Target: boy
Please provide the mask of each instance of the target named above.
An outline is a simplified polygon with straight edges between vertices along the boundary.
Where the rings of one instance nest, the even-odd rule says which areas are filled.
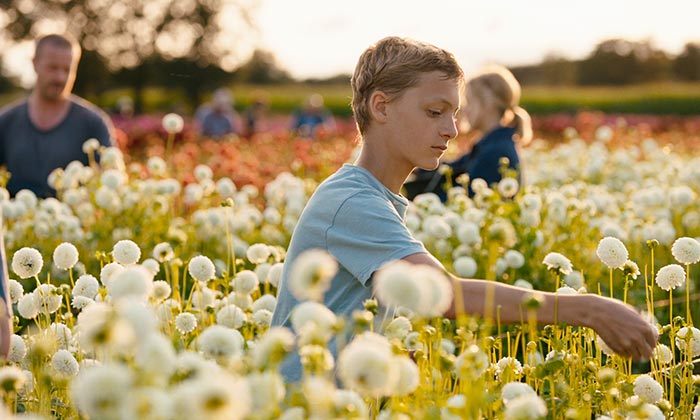
[[[409,231],[404,222],[408,201],[400,193],[401,186],[415,167],[431,170],[436,169],[449,141],[457,135],[455,116],[459,108],[463,72],[451,53],[431,45],[396,37],[387,37],[372,45],[361,55],[351,81],[353,92],[352,108],[363,143],[359,157],[354,165],[345,165],[320,185],[306,206],[294,231],[285,262],[272,325],[290,326],[290,313],[297,302],[289,291],[288,282],[291,267],[302,252],[315,248],[325,249],[338,261],[339,269],[324,297],[324,304],[337,314],[349,319],[353,310],[362,308],[364,301],[372,296],[371,280],[373,273],[390,260],[403,259],[411,263],[429,265],[444,270],[442,266]],[[630,307],[618,301],[594,295],[558,295],[542,292],[543,303],[536,312],[537,322],[554,323],[557,311],[559,321],[593,328],[610,347],[620,354],[638,359],[651,356],[657,337],[655,330]],[[527,321],[527,311],[521,307],[528,291],[500,283],[471,279],[460,279],[448,274],[458,283],[466,312],[494,319],[497,307],[503,323]],[[297,354],[288,357],[282,367],[282,373],[289,382],[301,379],[301,367]],[[494,296],[495,308],[486,307],[485,298],[489,293]],[[453,319],[456,315],[454,302],[444,315]]]

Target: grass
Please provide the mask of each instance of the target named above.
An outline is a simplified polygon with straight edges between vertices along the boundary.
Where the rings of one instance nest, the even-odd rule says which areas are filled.
[[[691,115],[700,113],[700,83],[664,82],[644,85],[593,87],[569,86],[556,87],[548,86],[527,86],[523,87],[522,106],[532,114],[549,114],[559,112],[575,112],[582,109],[590,109],[613,113],[666,114]],[[271,113],[287,113],[298,107],[311,93],[321,93],[325,99],[325,104],[333,114],[340,116],[351,116],[350,102],[352,94],[349,84],[317,85],[295,83],[291,84],[265,86],[247,85],[237,85],[232,87],[236,101],[236,107],[240,110],[245,109],[260,92],[264,92],[269,101]],[[171,111],[191,112],[191,107],[184,105],[186,102],[182,92],[157,88],[148,88],[144,100],[146,112]],[[87,97],[104,108],[112,108],[119,97],[130,93],[129,89],[115,89],[96,97]],[[22,96],[22,93],[0,93],[0,106]]]

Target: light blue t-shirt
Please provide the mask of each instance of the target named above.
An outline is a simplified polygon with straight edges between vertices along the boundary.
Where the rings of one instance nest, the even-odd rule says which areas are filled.
[[[346,164],[321,184],[306,205],[292,236],[279,286],[277,305],[271,322],[273,326],[291,327],[290,314],[297,302],[288,287],[288,280],[292,265],[300,254],[311,249],[319,248],[327,251],[338,261],[339,269],[324,297],[324,304],[337,315],[349,319],[354,310],[363,308],[364,301],[372,297],[371,275],[386,263],[418,253],[428,253],[422,243],[413,237],[404,222],[408,201],[405,197],[393,193],[364,168]],[[296,352],[286,358],[282,366],[282,374],[288,382],[301,380],[301,367],[298,356]],[[330,350],[335,353],[333,342]]]

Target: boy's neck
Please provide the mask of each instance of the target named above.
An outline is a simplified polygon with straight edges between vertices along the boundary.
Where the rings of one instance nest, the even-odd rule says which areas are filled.
[[[378,180],[391,191],[398,195],[406,179],[413,169],[412,167],[400,168],[395,165],[391,165],[392,159],[387,157],[386,153],[381,150],[381,143],[377,142],[368,142],[365,138],[359,157],[354,164],[367,170]]]

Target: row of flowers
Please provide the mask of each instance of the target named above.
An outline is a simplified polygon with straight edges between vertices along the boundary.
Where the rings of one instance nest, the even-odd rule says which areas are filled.
[[[39,200],[29,191],[2,197],[5,237],[12,268],[11,296],[16,315],[10,362],[0,370],[0,388],[8,413],[29,412],[36,418],[163,419],[194,418],[509,418],[700,418],[697,406],[699,378],[692,373],[700,353],[697,306],[700,215],[694,206],[700,187],[700,166],[693,156],[680,154],[650,139],[618,149],[611,133],[600,128],[592,141],[582,141],[572,129],[558,146],[538,141],[525,150],[526,182],[522,187],[511,177],[492,188],[476,180],[449,187],[447,203],[430,194],[417,197],[409,209],[407,225],[449,269],[464,277],[478,277],[561,293],[596,293],[615,296],[645,310],[659,331],[661,340],[650,363],[634,364],[611,354],[590,330],[554,325],[539,330],[530,325],[505,326],[466,317],[453,322],[436,317],[451,298],[451,288],[439,274],[395,264],[378,274],[374,283],[376,297],[350,319],[340,319],[321,304],[325,288],[338,265],[326,254],[307,254],[293,271],[292,290],[305,303],[294,309],[292,330],[269,327],[286,247],[300,213],[319,180],[283,173],[261,188],[236,183],[205,165],[195,165],[186,183],[172,174],[181,168],[157,156],[127,165],[119,149],[98,150],[86,143],[86,151],[100,154],[100,166],[72,164],[51,176],[60,198]],[[278,365],[288,352],[299,352],[305,373],[301,384],[284,384]],[[463,184],[471,182],[476,197],[467,197]],[[328,350],[331,339],[338,343],[338,358]],[[385,317],[386,306],[396,308]]]

